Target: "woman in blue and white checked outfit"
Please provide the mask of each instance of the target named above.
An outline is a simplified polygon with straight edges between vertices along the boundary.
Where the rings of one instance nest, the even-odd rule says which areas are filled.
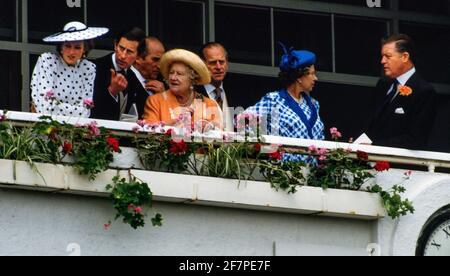
[[[279,79],[284,87],[278,91],[270,93],[265,96],[255,105],[247,109],[245,113],[257,114],[263,121],[264,127],[267,126],[266,130],[267,134],[285,137],[318,140],[324,140],[324,125],[319,116],[319,105],[318,101],[309,96],[315,85],[317,79],[315,67],[316,57],[314,53],[307,51],[296,51],[291,48],[288,52],[283,45],[284,51],[280,65]],[[306,161],[307,156],[299,155],[285,154],[283,161]]]

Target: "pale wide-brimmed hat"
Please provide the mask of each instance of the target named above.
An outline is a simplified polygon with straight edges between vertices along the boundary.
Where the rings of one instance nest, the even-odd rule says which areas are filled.
[[[160,63],[160,67],[161,73],[166,80],[168,80],[170,67],[173,63],[178,62],[184,63],[195,71],[199,75],[199,79],[197,79],[195,84],[200,85],[208,84],[211,82],[211,78],[210,73],[208,69],[205,64],[198,55],[194,53],[187,50],[181,49],[176,49],[169,51],[162,56]]]
[[[90,40],[105,34],[110,30],[107,28],[101,28],[87,27],[84,23],[74,21],[74,22],[67,23],[64,27],[62,32],[57,33],[47,37],[42,40],[45,42],[62,42],[79,41]]]

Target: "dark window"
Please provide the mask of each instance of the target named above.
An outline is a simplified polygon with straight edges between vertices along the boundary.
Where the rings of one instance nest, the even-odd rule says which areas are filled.
[[[387,35],[387,23],[382,21],[364,19],[352,17],[346,17],[336,16],[335,20],[336,46],[336,71],[339,73],[347,73],[351,74],[376,76],[380,75],[381,70],[380,59],[381,39]]]
[[[316,0],[322,2],[333,3],[349,5],[365,7],[368,7],[368,1],[366,0]],[[389,9],[390,5],[390,0],[379,0],[381,5],[381,8],[385,9]],[[372,3],[377,3],[377,1],[373,0],[368,0]]]
[[[39,57],[39,55],[34,54],[30,54],[29,57],[30,58],[29,63],[29,75],[30,81],[32,80],[32,76],[34,71],[34,69]],[[32,105],[33,99],[32,101],[31,90],[30,88],[29,100]]]
[[[149,24],[150,34],[159,38],[165,45],[167,49],[178,48],[184,48],[192,51],[197,52],[200,47],[203,43],[204,23],[204,4],[198,1],[186,2],[187,1],[149,0],[149,14],[150,20]]]
[[[433,129],[430,135],[429,144],[429,150],[433,151],[444,152],[450,152],[450,120],[447,118],[450,118],[450,95],[438,95],[437,106],[437,112],[435,121]]]
[[[0,75],[0,109],[19,111],[21,110],[21,105],[20,76],[20,52],[4,51],[0,51],[0,72],[2,72]]]
[[[296,49],[305,49],[315,52],[317,56],[317,62],[316,69],[320,71],[332,71],[332,63],[331,18],[329,15],[308,14],[295,12],[275,11],[274,16],[275,43],[279,41],[285,44],[288,48],[292,46]],[[276,65],[279,65],[282,52],[280,47],[277,43],[275,49]]]
[[[319,101],[320,105],[320,114],[325,126],[325,133],[328,140],[331,140],[329,129],[336,126],[342,133],[344,137],[342,141],[347,141],[351,137],[355,139],[359,137],[363,132],[370,119],[373,114],[372,110],[374,109],[372,100],[375,95],[375,89],[370,87],[357,86],[351,85],[335,84],[320,82],[311,94],[311,96]]]
[[[29,38],[30,42],[35,42],[42,43],[42,39],[47,36],[63,30],[64,25],[72,21],[77,21],[84,22],[83,8],[69,8],[66,1],[56,0],[46,0],[44,1],[28,0]]]
[[[14,32],[15,30],[15,16],[16,12],[15,5],[16,1],[14,0],[5,0],[7,1],[2,1],[1,5],[0,14],[0,39],[7,40],[14,40],[15,36]]]
[[[253,105],[261,99],[265,95],[270,92],[276,91],[279,87],[279,83],[277,78],[258,76],[248,75],[229,73],[224,83],[224,89],[226,90],[227,96],[230,106],[237,107],[242,107],[246,108]]]
[[[128,0],[125,2],[114,2],[106,0],[89,0],[87,6],[87,17],[88,25],[94,27],[107,27],[111,30],[108,34],[96,40],[95,41],[96,48],[103,49],[113,49],[113,42],[118,34],[135,26],[145,30],[145,0]]]
[[[450,84],[450,27],[444,27],[428,25],[422,25],[404,22],[400,24],[400,31],[409,35],[413,38],[416,44],[417,52],[417,59],[416,66],[424,78],[431,82],[437,82]]]
[[[409,11],[421,12],[437,14],[441,14],[445,15],[446,14],[450,14],[450,1],[446,0],[436,0],[430,1],[416,0],[399,0],[399,8],[400,10]]]
[[[216,40],[224,44],[227,48],[229,52],[231,62],[244,63],[263,65],[271,65],[271,49],[270,10],[267,8],[261,8],[221,4],[216,4],[215,9]]]

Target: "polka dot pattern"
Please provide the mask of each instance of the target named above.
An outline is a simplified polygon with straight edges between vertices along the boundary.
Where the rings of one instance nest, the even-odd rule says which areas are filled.
[[[96,65],[87,60],[81,60],[76,66],[68,66],[58,54],[48,53],[44,53],[39,58],[34,69],[31,84],[32,98],[38,113],[50,115],[76,116],[81,117],[89,117],[90,111],[84,107],[83,101],[86,99],[92,99],[94,83],[96,72]]]
[[[110,30],[107,28],[87,28],[86,30],[71,32],[65,32],[57,34],[47,37],[42,40],[45,42],[58,42],[75,41],[79,41],[92,39],[103,35],[107,33]]]

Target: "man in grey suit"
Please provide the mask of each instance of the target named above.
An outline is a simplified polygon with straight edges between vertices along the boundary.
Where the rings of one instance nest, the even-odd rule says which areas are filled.
[[[216,101],[222,110],[223,111],[224,125],[224,129],[227,131],[234,131],[233,120],[233,109],[230,104],[229,100],[224,89],[224,81],[228,72],[228,53],[224,46],[216,42],[209,42],[201,47],[200,54],[207,67],[211,74],[211,83],[206,85],[196,87],[196,91]]]

